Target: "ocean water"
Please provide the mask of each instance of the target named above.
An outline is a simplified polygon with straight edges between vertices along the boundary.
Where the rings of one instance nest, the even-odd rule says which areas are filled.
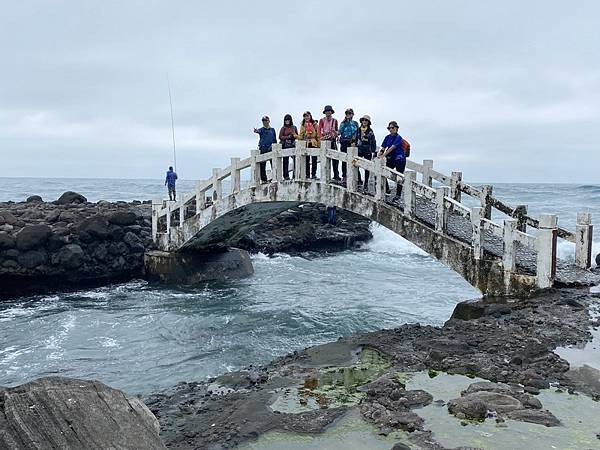
[[[374,239],[358,249],[315,258],[254,255],[255,274],[247,279],[226,283],[208,283],[196,288],[170,288],[147,284],[142,280],[66,294],[24,297],[0,304],[0,385],[16,385],[41,376],[56,375],[97,379],[134,394],[148,394],[171,386],[180,381],[200,380],[252,364],[266,363],[274,357],[311,345],[327,342],[349,333],[395,327],[404,323],[441,324],[449,317],[456,303],[481,295],[459,276],[406,241],[380,226],[372,224]],[[148,199],[165,194],[159,180],[77,180],[17,179],[3,178],[0,184],[0,201],[21,201],[29,195],[38,194],[51,201],[67,190],[75,190],[85,195],[90,201]],[[577,211],[587,211],[600,218],[600,186],[558,185],[506,185],[495,186],[495,195],[509,202],[528,204],[531,213],[558,212],[561,225],[572,229]],[[573,248],[561,243],[561,257],[572,258]],[[192,187],[193,182],[181,182],[181,192]],[[600,235],[595,242],[596,254],[600,249]]]

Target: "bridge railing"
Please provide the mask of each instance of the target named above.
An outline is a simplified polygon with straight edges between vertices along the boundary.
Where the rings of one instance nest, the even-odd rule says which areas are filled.
[[[276,143],[271,152],[261,154],[258,150],[252,150],[250,158],[232,158],[229,166],[223,169],[214,169],[210,179],[197,182],[194,192],[181,195],[178,201],[154,200],[153,205],[152,225],[154,238],[160,233],[169,234],[173,226],[178,227],[185,221],[223,198],[223,181],[228,179],[232,195],[241,192],[241,170],[251,169],[250,186],[260,186],[260,164],[270,162],[272,166],[271,177],[273,182],[283,182],[283,158],[294,157],[294,181],[307,182],[306,171],[306,157],[317,156],[320,167],[320,183],[331,183],[331,160],[347,163],[347,183],[345,188],[352,192],[358,192],[359,168],[370,172],[375,187],[373,195],[376,201],[385,200],[386,180],[392,180],[403,185],[404,214],[409,217],[416,217],[416,199],[422,197],[435,203],[435,230],[446,234],[449,214],[459,214],[472,224],[472,245],[475,259],[483,258],[485,234],[489,233],[503,242],[502,260],[505,270],[514,271],[516,267],[516,250],[518,245],[537,251],[537,277],[539,287],[549,287],[552,283],[556,268],[556,242],[558,237],[576,243],[576,266],[588,269],[591,265],[591,244],[592,234],[591,215],[586,213],[578,214],[576,233],[560,229],[555,215],[545,214],[536,219],[526,216],[526,206],[511,207],[492,197],[492,186],[484,186],[479,189],[462,182],[462,174],[454,171],[450,177],[434,170],[432,160],[424,160],[422,164],[407,160],[407,169],[403,174],[387,167],[381,157],[370,160],[358,157],[358,149],[351,146],[346,153],[330,149],[330,142],[323,141],[320,148],[307,148],[305,141],[298,141],[295,148],[283,149]],[[479,199],[479,207],[469,207],[461,202],[461,193]],[[502,225],[491,220],[492,207],[508,215]],[[526,232],[526,225],[539,229],[535,236]],[[434,187],[433,180],[440,184]]]

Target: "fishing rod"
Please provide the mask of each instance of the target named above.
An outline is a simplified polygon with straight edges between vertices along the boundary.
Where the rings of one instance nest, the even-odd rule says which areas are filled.
[[[172,132],[173,154],[173,164],[175,172],[177,171],[176,154],[175,132],[174,131],[174,119],[173,112],[172,97],[171,93],[170,82],[168,72],[167,75],[167,79],[169,96],[170,108],[171,118]]]

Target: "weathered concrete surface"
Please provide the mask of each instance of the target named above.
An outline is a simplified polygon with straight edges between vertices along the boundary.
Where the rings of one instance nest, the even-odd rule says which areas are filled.
[[[139,399],[126,396],[123,392],[109,387],[97,381],[50,377],[41,379],[13,388],[0,388],[0,449],[99,449],[165,449],[159,437],[159,425],[157,419]]]
[[[165,283],[192,285],[207,281],[223,281],[223,280],[244,278],[254,273],[253,267],[249,253],[240,249],[230,249],[221,252],[197,253],[151,251],[146,253],[144,258],[146,278],[150,280],[158,280]]]

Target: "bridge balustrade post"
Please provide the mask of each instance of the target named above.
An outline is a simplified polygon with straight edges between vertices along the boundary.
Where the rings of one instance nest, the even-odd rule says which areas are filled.
[[[326,183],[331,183],[331,160],[327,156],[327,150],[331,148],[331,142],[327,140],[323,140],[325,141],[321,141],[320,148],[320,166],[321,174],[320,179]]]
[[[516,239],[517,221],[514,219],[504,219],[503,240],[503,251],[502,260],[504,271],[514,272],[516,268]]]
[[[436,210],[435,223],[436,231],[443,232],[447,229],[448,210],[445,206],[445,197],[449,196],[449,187],[445,186],[436,188],[436,197],[435,195]]]
[[[213,173],[212,177],[213,193],[213,202],[215,202],[222,199],[222,182],[219,178],[220,173],[220,169],[216,168],[211,169]]]
[[[152,237],[154,242],[156,242],[157,238],[158,230],[158,213],[162,206],[162,199],[158,198],[159,199],[153,199],[152,202],[152,223],[151,227],[152,231]]]
[[[492,211],[492,207],[490,201],[492,195],[493,189],[493,185],[483,185],[481,188],[482,193],[481,204],[484,210],[483,213],[485,219],[491,220]]]
[[[576,243],[575,262],[577,266],[583,269],[587,269],[591,267],[592,257],[592,244],[593,232],[592,217],[590,213],[581,212],[577,214],[576,235]]]
[[[283,161],[281,152],[282,152],[282,144],[272,144],[272,157],[271,161],[272,169],[272,181],[279,182],[283,180]]]
[[[231,193],[234,194],[239,193],[241,189],[241,172],[239,167],[240,165],[240,157],[232,157],[230,167],[231,165]]]
[[[517,220],[517,230],[522,232],[526,232],[527,226],[527,218],[526,220],[527,215],[528,207],[527,205],[517,205],[515,208],[513,217]]]
[[[297,181],[306,181],[306,158],[304,154],[306,147],[306,141],[296,141],[295,153],[294,172],[294,176]]]
[[[473,207],[471,210],[471,220],[473,231],[472,238],[472,242],[474,259],[478,260],[483,258],[484,250],[484,235],[485,237],[484,228],[484,209],[481,207]]]
[[[354,147],[348,147],[346,155],[345,155],[347,163],[347,189],[352,192],[356,192],[358,187],[358,181],[359,171],[358,167],[353,164],[354,160],[358,157],[358,148],[353,146]]]
[[[166,220],[166,233],[170,240],[170,235],[171,221],[171,212],[172,214],[171,203],[173,202],[167,202],[166,209],[167,209]]]
[[[404,174],[403,188],[402,192],[404,201],[404,214],[410,217],[414,217],[416,210],[416,193],[413,184],[416,180],[416,172],[412,171],[406,171]]]
[[[427,159],[422,162],[423,167],[422,180],[422,184],[423,184],[430,187],[432,186],[432,178],[431,173],[433,169],[433,160]]]
[[[462,180],[462,172],[457,172],[453,171],[451,175],[450,186],[450,195],[452,199],[459,202],[461,201],[461,197],[460,184]]]
[[[547,288],[552,286],[556,271],[556,254],[557,232],[557,216],[553,214],[540,214],[539,227],[536,237],[537,245],[537,263],[536,280],[538,288]]]
[[[251,150],[251,182],[252,186],[256,187],[261,184],[260,171],[260,166],[257,159],[260,154],[259,150]]]
[[[375,199],[378,201],[385,199],[385,179],[383,175],[384,158],[375,157],[372,161],[373,171],[370,177],[374,179],[375,187]]]

